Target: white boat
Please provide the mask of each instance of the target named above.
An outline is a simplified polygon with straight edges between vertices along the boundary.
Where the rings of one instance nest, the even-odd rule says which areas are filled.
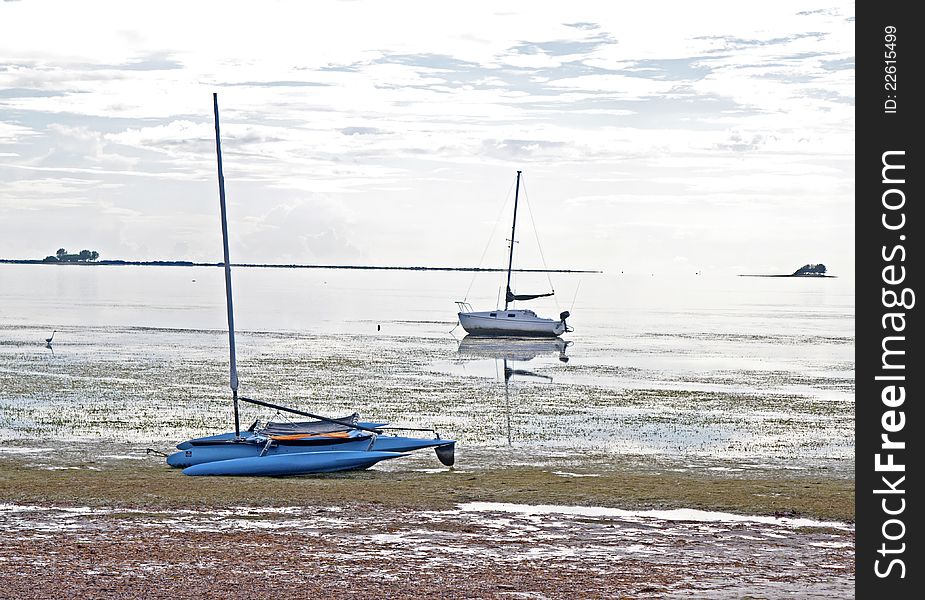
[[[568,311],[564,311],[558,320],[540,317],[532,310],[524,309],[498,309],[490,311],[473,311],[468,303],[459,302],[460,312],[458,313],[459,323],[468,334],[486,336],[527,336],[556,337],[573,330],[567,326],[565,319],[569,316]]]
[[[467,301],[457,301],[459,323],[468,334],[478,336],[523,336],[556,337],[574,330],[566,324],[566,320],[570,315],[569,311],[560,312],[559,320],[541,317],[531,310],[508,308],[512,302],[529,300],[554,295],[554,291],[540,294],[515,294],[511,288],[511,277],[520,185],[522,171],[517,171],[512,229],[504,308],[487,311],[474,311]]]

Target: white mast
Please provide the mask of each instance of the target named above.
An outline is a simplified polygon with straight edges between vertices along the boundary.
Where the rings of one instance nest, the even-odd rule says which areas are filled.
[[[238,398],[238,377],[236,367],[236,361],[233,310],[231,275],[228,238],[225,195],[220,138],[219,115],[217,93],[213,93],[214,115],[216,144],[217,164],[221,214],[221,221],[223,241],[224,263],[226,296],[230,357],[230,386],[233,393],[233,401],[235,428],[235,438],[240,439],[240,428]]]
[[[508,295],[511,291],[510,284],[515,240],[516,226],[517,209],[519,194],[520,180],[522,171],[518,170],[517,173],[515,193],[514,211],[513,216],[508,269],[507,270],[507,280],[505,294],[505,301],[504,310],[507,311],[509,303]]]

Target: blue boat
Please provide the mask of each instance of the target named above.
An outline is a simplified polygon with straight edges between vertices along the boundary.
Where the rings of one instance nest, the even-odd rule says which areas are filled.
[[[455,441],[438,438],[422,438],[385,434],[371,434],[355,429],[345,436],[331,437],[316,434],[296,439],[275,439],[264,432],[235,437],[233,432],[191,440],[178,444],[179,450],[167,457],[167,464],[173,467],[184,468],[210,462],[241,458],[336,451],[364,451],[405,453],[433,447],[440,462],[448,466],[453,466]]]
[[[188,467],[182,471],[185,475],[200,476],[286,476],[356,470],[366,469],[381,461],[405,456],[405,454],[392,452],[356,451],[321,451],[238,458],[208,462]]]
[[[182,468],[185,475],[286,476],[366,469],[381,461],[401,457],[414,450],[433,448],[442,465],[452,466],[455,460],[455,440],[441,439],[436,430],[421,428],[393,428],[405,430],[432,432],[433,439],[387,434],[388,424],[376,422],[360,422],[357,413],[339,420],[258,400],[238,396],[230,261],[217,94],[213,94],[217,164],[222,233],[230,360],[230,383],[234,413],[234,431],[192,439],[177,444],[178,451],[166,457],[170,467]],[[254,423],[247,431],[241,432],[238,400],[292,414],[308,417],[313,421]]]

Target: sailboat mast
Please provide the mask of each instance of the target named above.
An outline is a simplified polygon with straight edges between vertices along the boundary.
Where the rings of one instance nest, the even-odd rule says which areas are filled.
[[[511,290],[510,286],[512,266],[515,238],[516,222],[519,193],[519,184],[522,171],[518,170],[517,175],[515,191],[515,199],[513,216],[512,231],[510,242],[509,263],[507,271],[507,280],[505,294],[505,303],[504,310],[508,310],[508,294]]]
[[[240,437],[240,427],[238,397],[238,377],[236,367],[236,359],[234,329],[232,290],[226,211],[225,193],[220,140],[219,113],[217,98],[217,93],[213,93],[215,132],[218,179],[220,198],[221,220],[223,243],[226,298],[230,356],[230,386],[233,393],[233,402],[236,439]]]

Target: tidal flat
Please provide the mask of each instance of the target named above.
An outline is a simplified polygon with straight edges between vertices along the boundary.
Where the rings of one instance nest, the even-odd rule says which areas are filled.
[[[7,437],[0,454],[0,511],[13,534],[0,542],[0,585],[23,598],[39,598],[49,590],[62,597],[137,598],[155,589],[176,598],[244,597],[255,593],[328,594],[348,586],[355,593],[389,593],[392,597],[497,598],[638,598],[843,597],[853,592],[854,507],[848,402],[803,394],[785,372],[754,379],[749,387],[686,380],[676,374],[637,369],[617,376],[608,367],[561,361],[561,348],[548,347],[505,383],[503,361],[496,378],[494,359],[459,351],[458,341],[437,336],[405,339],[242,332],[242,370],[257,396],[336,416],[363,405],[364,417],[432,426],[459,441],[455,468],[442,468],[431,452],[421,452],[362,472],[298,478],[190,478],[166,466],[162,456],[181,440],[225,430],[230,416],[221,363],[208,349],[224,341],[221,331],[97,328],[67,331],[66,342],[41,353],[25,342],[0,348],[0,423]],[[817,384],[831,394],[846,382],[835,377]],[[271,417],[248,408],[246,420]]]
[[[633,339],[633,349],[615,349],[603,359],[591,343],[538,340],[524,343],[509,361],[505,351],[474,353],[451,335],[396,335],[241,332],[238,336],[238,366],[245,395],[319,413],[340,416],[359,410],[363,419],[387,421],[397,426],[430,426],[458,441],[476,467],[488,463],[565,464],[595,454],[601,470],[620,455],[677,460],[682,468],[712,468],[731,461],[744,469],[813,469],[849,473],[853,471],[853,383],[850,364],[816,365],[810,374],[776,366],[755,376],[728,367],[691,370],[685,363],[717,361],[715,356],[687,351],[682,341],[667,349],[639,352],[646,342]],[[147,328],[76,328],[64,331],[54,348],[35,347],[36,330],[0,326],[8,340],[0,348],[0,433],[13,443],[41,440],[79,444],[98,440],[168,451],[178,441],[229,429],[233,421],[227,385],[227,360],[221,349],[227,335],[220,331]],[[242,423],[278,417],[266,409],[242,408]],[[846,341],[833,343],[838,355],[852,352]],[[625,356],[624,367],[613,367],[614,356]]]

